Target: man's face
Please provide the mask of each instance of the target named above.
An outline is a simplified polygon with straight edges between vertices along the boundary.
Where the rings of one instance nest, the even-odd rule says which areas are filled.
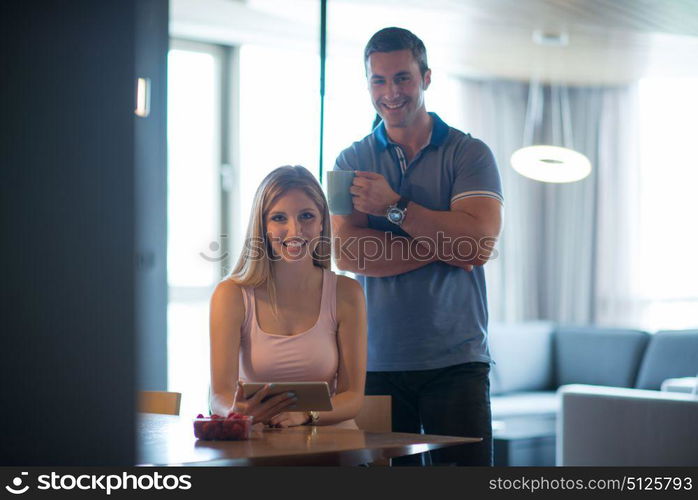
[[[422,77],[418,64],[409,49],[399,51],[385,52],[376,52],[370,55],[367,64],[367,71],[368,87],[374,107],[389,128],[406,128],[414,124],[421,113],[425,112],[424,101],[424,92],[430,84],[430,69]]]

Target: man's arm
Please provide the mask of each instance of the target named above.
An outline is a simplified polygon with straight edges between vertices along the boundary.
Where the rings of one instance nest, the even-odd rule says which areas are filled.
[[[415,270],[438,260],[435,254],[429,255],[411,238],[393,235],[393,233],[369,228],[367,213],[356,209],[357,197],[353,198],[354,208],[352,214],[347,216],[335,215],[331,217],[333,240],[332,248],[336,265],[341,270],[372,277],[385,277],[398,275]],[[336,168],[343,170],[352,170],[358,174],[356,167],[360,164],[355,149],[349,148],[338,157]],[[359,178],[355,177],[354,186]]]
[[[347,216],[332,215],[332,227],[334,238],[333,250],[336,264],[339,269],[371,277],[384,277],[402,274],[422,267],[438,260],[435,255],[426,255],[424,249],[417,248],[417,244],[413,239],[394,235],[392,233],[368,228],[368,218],[366,214],[354,210],[352,214]]]
[[[411,201],[407,207],[407,214],[401,228],[415,239],[425,239],[438,245],[438,257],[443,260],[450,258],[461,262],[479,266],[484,264],[490,257],[501,229],[502,219],[502,206],[499,200],[489,197],[480,196],[460,199],[452,203],[450,211],[441,211],[431,210]]]
[[[452,203],[450,211],[441,211],[431,210],[411,201],[407,207],[407,214],[401,228],[416,241],[425,240],[421,244],[435,252],[438,259],[453,265],[459,266],[484,264],[491,255],[494,245],[501,229],[501,204],[499,200],[484,196],[473,196],[459,199]],[[351,189],[354,199],[354,207],[361,212],[378,216],[384,215],[389,205],[395,204],[401,196],[394,192],[382,175],[372,172],[359,171]]]

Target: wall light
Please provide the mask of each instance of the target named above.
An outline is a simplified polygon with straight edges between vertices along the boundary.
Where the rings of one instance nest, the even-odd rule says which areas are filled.
[[[136,101],[136,105],[135,114],[140,117],[148,117],[150,110],[150,89],[151,83],[149,78],[137,78]]]

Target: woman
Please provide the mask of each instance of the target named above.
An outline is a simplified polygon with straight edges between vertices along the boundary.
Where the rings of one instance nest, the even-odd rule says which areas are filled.
[[[286,427],[310,424],[355,427],[353,420],[363,404],[366,362],[366,318],[364,294],[357,281],[330,272],[330,221],[327,203],[319,184],[308,170],[300,166],[276,168],[263,180],[256,193],[248,228],[245,247],[232,274],[217,286],[211,300],[210,334],[211,344],[211,412],[225,416],[232,411],[255,417],[255,421],[278,427]],[[266,387],[247,400],[243,398],[240,380],[254,382],[325,381],[330,385],[333,410],[319,413],[291,411],[295,400],[291,395],[280,394],[261,402],[270,390]]]

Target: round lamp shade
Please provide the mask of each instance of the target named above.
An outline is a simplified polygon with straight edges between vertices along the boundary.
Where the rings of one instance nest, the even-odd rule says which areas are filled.
[[[591,163],[585,155],[570,149],[560,147],[544,145],[536,145],[519,149],[511,155],[511,164],[515,171],[524,176],[534,180],[552,183],[565,183],[578,181],[588,176],[591,171]]]

